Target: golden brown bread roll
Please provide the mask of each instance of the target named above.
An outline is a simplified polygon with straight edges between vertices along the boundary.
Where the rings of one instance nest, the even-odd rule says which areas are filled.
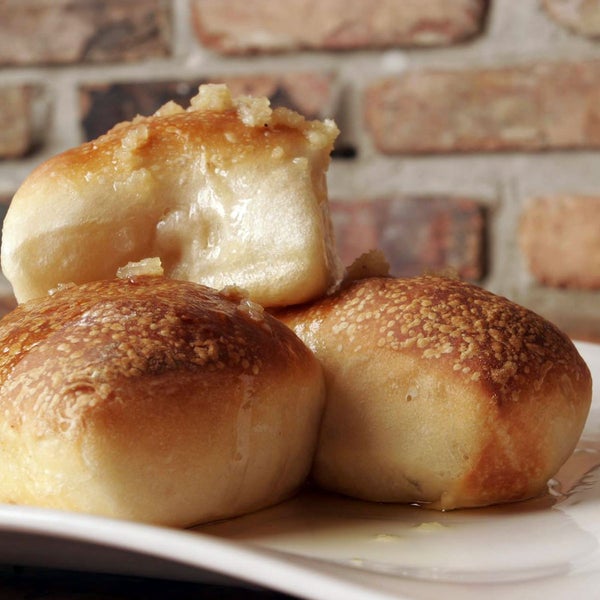
[[[458,280],[427,276],[409,279],[371,278],[352,282],[339,293],[307,306],[286,310],[278,314],[315,353],[324,367],[327,389],[326,408],[313,471],[316,482],[325,488],[367,500],[425,503],[434,508],[449,509],[520,500],[537,495],[572,452],[581,434],[591,401],[591,380],[589,370],[568,338],[542,317],[501,297]]]
[[[0,502],[26,504],[85,512],[175,526],[183,526],[251,511],[274,503],[294,492],[305,480],[312,460],[323,404],[324,385],[320,365],[301,341],[286,327],[247,299],[230,300],[204,286],[157,277],[144,276],[69,286],[48,297],[22,304],[0,322]]]
[[[308,121],[286,108],[270,109],[267,98],[232,98],[225,85],[201,86],[187,111],[171,101],[154,115],[119,124],[102,137],[54,157],[35,169],[15,194],[4,222],[1,254],[2,268],[20,302],[43,295],[60,283],[78,283],[111,278],[120,266],[150,257],[160,257],[167,277],[198,282],[219,289],[232,284],[246,290],[250,298],[264,306],[290,305],[318,297],[339,281],[342,272],[334,245],[327,199],[326,174],[337,129],[333,121]]]

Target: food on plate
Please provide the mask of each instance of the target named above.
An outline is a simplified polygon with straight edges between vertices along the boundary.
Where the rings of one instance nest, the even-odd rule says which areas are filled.
[[[313,457],[325,394],[321,368],[311,352],[288,328],[256,304],[232,290],[226,296],[201,285],[155,276],[132,276],[61,287],[47,297],[24,302],[0,321],[0,406],[0,501],[85,512],[179,527],[236,515],[271,505],[291,495],[305,480]]]
[[[581,434],[591,401],[591,379],[589,370],[570,340],[544,318],[502,297],[456,279],[433,276],[409,278],[372,277],[347,283],[335,294],[305,306],[286,309],[277,314],[312,349],[324,368],[327,391],[326,407],[313,469],[315,483],[330,490],[372,501],[419,503],[442,510],[521,500],[539,494],[573,450]]]
[[[308,121],[288,109],[271,109],[267,98],[233,97],[224,85],[203,85],[187,110],[171,102],[152,115],[119,124],[104,136],[47,160],[29,176],[13,198],[3,225],[1,264],[20,305],[0,322],[0,501],[78,511],[180,527],[235,516],[271,505],[293,494],[310,474],[324,488],[367,500],[418,503],[443,510],[527,499],[539,493],[575,448],[591,403],[591,374],[569,339],[539,315],[478,287],[447,277],[392,278],[382,253],[368,252],[347,269],[345,278],[336,252],[328,206],[326,175],[337,128],[332,121]]]
[[[251,299],[267,307],[300,303],[320,296],[337,283],[343,274],[335,251],[327,199],[326,173],[338,129],[332,120],[310,121],[285,108],[271,109],[267,98],[233,97],[224,85],[204,85],[187,110],[170,101],[151,116],[119,124],[99,138],[49,159],[30,174],[13,198],[4,222],[1,253],[2,268],[20,302],[42,296],[61,283],[78,283],[111,278],[121,266],[150,257],[160,257],[166,277],[197,282],[218,289],[233,285],[245,289]]]

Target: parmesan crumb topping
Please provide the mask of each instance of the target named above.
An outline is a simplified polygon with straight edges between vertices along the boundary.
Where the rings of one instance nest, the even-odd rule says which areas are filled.
[[[301,319],[302,337],[315,344],[324,322],[331,323],[331,333],[337,341],[331,341],[331,347],[339,347],[341,351],[363,352],[363,346],[368,345],[381,351],[409,353],[427,361],[443,361],[451,372],[473,383],[488,386],[497,400],[516,397],[518,390],[529,384],[539,389],[550,368],[562,368],[576,379],[585,377],[586,365],[580,360],[573,360],[576,350],[570,340],[552,324],[530,310],[481,288],[458,280],[436,276],[424,276],[406,279],[376,277],[352,282],[338,294],[317,304]],[[294,324],[293,317],[284,321]]]

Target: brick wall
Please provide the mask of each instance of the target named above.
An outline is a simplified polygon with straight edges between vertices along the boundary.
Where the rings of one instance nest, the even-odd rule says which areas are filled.
[[[275,105],[289,105],[310,117],[334,117],[342,130],[328,180],[339,249],[346,262],[375,245],[385,250],[396,275],[448,269],[537,310],[577,337],[600,341],[600,0],[422,0],[418,3],[399,0],[173,0],[10,0],[0,3],[0,206],[3,214],[16,188],[33,167],[49,156],[102,133],[117,121],[149,113],[169,98],[185,103],[202,81],[226,81],[237,91],[269,95]]]

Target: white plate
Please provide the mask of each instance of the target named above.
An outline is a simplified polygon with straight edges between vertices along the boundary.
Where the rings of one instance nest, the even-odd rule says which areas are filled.
[[[0,504],[0,561],[4,564],[17,564],[217,582],[254,584],[310,599],[398,598],[464,600],[485,598],[491,600],[520,598],[549,600],[569,597],[600,598],[600,393],[595,388],[592,410],[578,449],[557,476],[545,497],[513,505],[441,513],[407,506],[371,504],[308,491],[279,506],[241,518],[182,531],[82,515]],[[596,381],[600,381],[600,346],[580,342],[578,346]]]

